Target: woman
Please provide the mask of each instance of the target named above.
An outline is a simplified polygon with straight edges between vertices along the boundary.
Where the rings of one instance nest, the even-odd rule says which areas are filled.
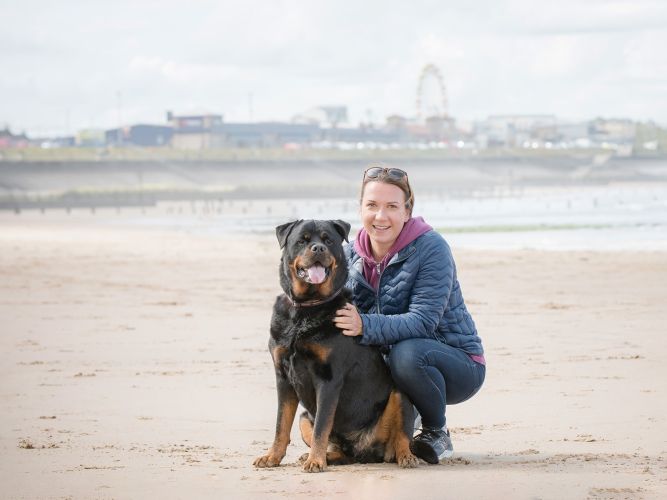
[[[360,344],[382,346],[396,384],[410,399],[421,416],[422,426],[413,443],[413,453],[427,462],[434,463],[453,454],[453,449],[445,418],[446,405],[459,403],[471,398],[480,388],[485,378],[485,363],[481,341],[473,321],[464,304],[452,254],[445,240],[420,217],[413,218],[414,194],[410,186],[407,173],[399,169],[373,165],[365,171],[362,184],[360,213],[363,226],[353,244],[346,248],[350,274],[347,285],[352,290],[354,304],[348,304],[337,312],[335,323],[346,336],[358,336]]]

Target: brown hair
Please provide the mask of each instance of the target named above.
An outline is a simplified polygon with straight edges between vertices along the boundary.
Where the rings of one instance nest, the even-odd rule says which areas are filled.
[[[400,169],[396,169],[405,174],[405,176],[399,179],[392,177],[389,172],[394,168],[381,163],[375,163],[368,166],[365,171],[360,194],[360,204],[363,198],[365,187],[369,182],[379,182],[394,185],[400,188],[404,194],[405,200],[405,208],[407,209],[411,217],[415,199],[413,191],[410,186],[407,173]],[[365,173],[374,168],[379,168],[383,170],[380,174],[375,177],[367,177]]]

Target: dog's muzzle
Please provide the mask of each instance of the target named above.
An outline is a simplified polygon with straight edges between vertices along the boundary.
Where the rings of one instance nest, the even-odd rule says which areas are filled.
[[[311,266],[304,268],[297,268],[297,276],[304,281],[311,284],[320,284],[324,282],[329,276],[331,271],[331,267],[325,267],[319,263],[316,263]]]

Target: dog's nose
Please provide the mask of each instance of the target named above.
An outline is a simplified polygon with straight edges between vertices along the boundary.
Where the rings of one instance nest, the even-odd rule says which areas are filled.
[[[326,246],[320,243],[313,243],[310,248],[313,253],[322,253],[326,252]]]

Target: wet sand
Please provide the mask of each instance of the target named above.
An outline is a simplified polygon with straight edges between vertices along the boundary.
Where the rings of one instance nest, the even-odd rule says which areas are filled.
[[[667,343],[665,339],[667,253],[488,251],[453,248],[464,293],[484,341],[488,366],[486,385],[474,399],[447,410],[456,455],[438,465],[403,471],[393,464],[338,466],[319,474],[304,474],[295,461],[306,450],[295,425],[283,467],[257,470],[251,464],[272,442],[276,405],[274,376],[266,345],[272,304],[279,291],[277,276],[279,249],[272,235],[205,236],[176,232],[2,214],[0,218],[0,405],[1,450],[0,497],[14,498],[434,498],[667,498]]]

